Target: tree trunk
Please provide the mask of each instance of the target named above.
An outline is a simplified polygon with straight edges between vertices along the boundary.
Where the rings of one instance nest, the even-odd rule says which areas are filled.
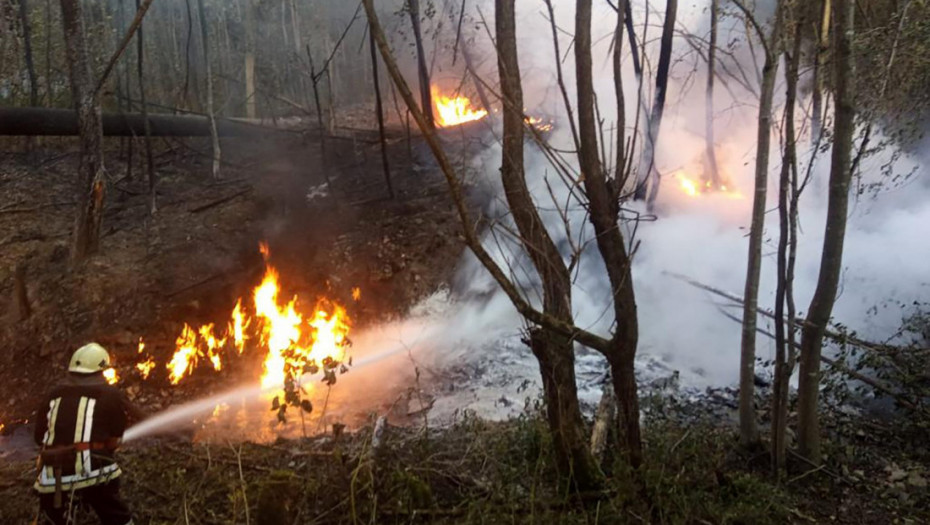
[[[784,126],[785,146],[779,182],[778,208],[779,212],[779,238],[777,252],[777,278],[775,315],[778,320],[775,324],[775,341],[776,351],[772,405],[772,417],[771,434],[773,469],[777,476],[784,472],[786,461],[786,445],[785,438],[787,422],[790,379],[794,364],[793,338],[786,337],[786,323],[789,333],[794,331],[794,314],[787,316],[787,323],[779,321],[786,318],[784,311],[788,297],[789,275],[788,246],[793,243],[792,238],[793,234],[791,216],[797,212],[790,207],[796,202],[793,196],[792,174],[797,172],[796,141],[794,124],[802,35],[802,22],[794,8],[794,37],[790,54],[785,57],[786,67],[786,96]]]
[[[855,125],[855,80],[852,44],[854,29],[854,0],[835,0],[835,27],[834,82],[835,120],[827,217],[820,270],[817,284],[802,331],[799,385],[799,448],[802,455],[816,465],[821,462],[818,404],[820,380],[820,361],[824,334],[836,298],[841,270],[848,207],[852,142]]]
[[[24,47],[24,56],[27,68],[27,73],[30,85],[29,94],[30,105],[34,107],[39,105],[38,82],[33,58],[32,47],[31,29],[29,21],[27,0],[19,0],[19,12],[23,35]]]
[[[705,177],[714,189],[719,189],[721,183],[715,150],[714,117],[714,75],[718,28],[718,0],[711,0],[711,23],[708,52],[708,68],[706,89],[705,122],[705,158],[706,170]]]
[[[315,67],[310,45],[308,43],[306,47],[310,68],[311,78],[319,131],[320,150],[321,160],[325,166],[326,158],[326,146],[324,129],[329,129],[324,127],[323,118],[323,113],[320,102],[318,83],[318,76]],[[329,180],[327,174],[327,186],[332,192],[332,189],[329,185]],[[328,173],[325,169],[323,173]]]
[[[597,138],[597,122],[595,118],[591,47],[591,0],[578,0],[576,4],[575,50],[580,145],[579,162],[589,203],[590,220],[594,228],[599,252],[604,261],[611,287],[616,327],[616,331],[604,353],[611,367],[614,386],[618,399],[621,427],[620,435],[630,464],[635,468],[642,463],[642,449],[638,398],[633,365],[638,341],[638,330],[635,297],[630,262],[618,223],[619,203],[610,189],[598,155]]]
[[[823,92],[823,76],[825,72],[826,64],[826,58],[830,40],[829,33],[832,8],[831,7],[831,0],[824,0],[823,4],[822,17],[819,33],[819,39],[816,57],[813,70],[812,117],[812,131],[811,135],[812,141],[816,141],[822,132]]]
[[[421,104],[421,108],[425,115],[430,126],[434,126],[434,120],[430,87],[430,78],[421,33],[419,13],[419,0],[407,0],[416,45],[418,65],[418,78],[420,90]]]
[[[247,46],[244,59],[246,111],[247,118],[252,119],[256,118],[255,66],[256,28],[255,17],[253,0],[246,0],[245,14],[246,24],[246,36]]]
[[[521,241],[542,281],[544,312],[571,323],[571,285],[570,274],[558,249],[539,215],[525,180],[523,151],[524,135],[523,96],[517,50],[515,29],[514,0],[495,0],[495,24],[498,48],[498,65],[503,105],[503,134],[501,176],[507,202],[521,237]],[[586,443],[583,423],[578,402],[574,368],[574,345],[572,340],[535,327],[530,334],[530,346],[540,365],[549,423],[554,439],[557,462],[561,475],[572,480],[580,490],[598,489],[602,482],[602,476]]]
[[[390,171],[388,161],[387,150],[385,137],[383,111],[377,64],[377,55],[376,46],[373,33],[369,31],[369,40],[372,65],[373,79],[375,94],[376,110],[383,168],[386,183],[391,199],[395,197],[394,190],[392,185]]]
[[[617,110],[616,125],[616,151],[614,181],[614,191],[611,199],[619,199],[622,188],[626,185],[627,175],[626,139],[625,130],[625,99],[622,78],[622,44],[624,24],[626,19],[626,9],[629,5],[629,0],[619,0],[617,14],[618,16],[614,34],[613,66],[614,86]],[[547,0],[547,6],[550,6],[551,15],[551,5]]]
[[[45,63],[46,101],[46,105],[50,107],[53,105],[53,85],[52,76],[51,53],[51,36],[53,32],[51,29],[52,9],[52,4],[51,0],[46,0],[45,9]]]
[[[764,44],[766,57],[763,69],[757,135],[757,152],[755,166],[755,184],[748,252],[747,271],[744,292],[741,346],[739,409],[741,444],[746,447],[755,446],[759,440],[754,403],[754,382],[758,292],[760,276],[765,212],[773,98],[779,57],[778,52],[782,11],[782,2],[778,3],[771,35]],[[765,35],[759,34],[760,39],[766,39]]]
[[[531,330],[529,344],[539,364],[546,404],[547,421],[552,435],[557,467],[561,477],[569,482],[577,491],[589,491],[601,489],[603,482],[603,475],[597,464],[585,438],[585,430],[578,400],[574,365],[573,342],[569,339],[535,328]]]
[[[198,4],[198,12],[200,20],[202,45],[205,68],[205,73],[207,93],[207,111],[210,127],[210,132],[213,155],[212,172],[214,179],[220,179],[220,168],[221,152],[214,111],[214,99],[212,70],[209,51],[208,28],[208,23],[204,6],[204,0],[197,0]]]
[[[646,144],[634,198],[638,200],[646,199],[648,190],[648,207],[651,209],[657,197],[660,183],[659,175],[655,166],[655,151],[656,143],[660,131],[667,91],[669,70],[670,70],[674,31],[677,12],[677,0],[667,0],[665,17],[661,39],[659,60],[656,75],[656,87],[655,98],[647,125]]]
[[[71,84],[73,104],[76,108],[80,139],[80,156],[78,172],[78,206],[72,238],[71,255],[73,261],[78,262],[98,251],[106,183],[102,150],[102,128],[99,103],[95,95],[95,86],[91,76],[84,35],[83,15],[79,0],[60,0],[62,19]]]
[[[140,19],[140,24],[137,30],[137,73],[142,116],[144,123],[145,148],[149,195],[149,214],[155,214],[157,210],[155,187],[155,174],[153,157],[151,143],[151,125],[148,118],[148,113],[145,95],[144,58],[144,38],[143,27]],[[136,6],[137,12],[140,12],[140,0],[136,0]]]

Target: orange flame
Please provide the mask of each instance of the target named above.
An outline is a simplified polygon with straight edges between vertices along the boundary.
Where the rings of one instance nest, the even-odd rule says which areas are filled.
[[[680,190],[690,197],[696,198],[706,194],[712,193],[724,196],[733,199],[742,199],[743,195],[738,191],[729,190],[727,183],[722,183],[716,186],[709,179],[702,182],[687,176],[682,170],[673,175],[678,179]]]
[[[264,353],[261,383],[264,388],[283,386],[286,380],[302,374],[305,369],[314,370],[320,368],[316,363],[339,363],[345,358],[350,322],[344,307],[324,299],[317,301],[313,317],[306,321],[298,309],[298,298],[294,297],[287,302],[280,301],[280,288],[278,271],[267,262],[270,255],[266,243],[259,246],[266,261],[266,271],[263,280],[253,291],[254,323],[247,313],[240,298],[232,312],[224,334],[218,336],[213,323],[203,325],[197,330],[185,323],[176,343],[176,349],[166,366],[171,384],[177,384],[197,368],[201,359],[208,360],[215,371],[221,371],[228,356],[224,351],[230,342],[241,355],[247,340],[257,340],[256,348]],[[143,370],[144,363],[136,364],[145,379],[150,369]],[[359,300],[361,291],[357,287],[353,289],[353,299]],[[140,340],[140,355],[145,344]]]
[[[136,367],[143,379],[147,379],[156,365],[156,364],[151,355],[147,355],[145,360],[137,363]],[[138,354],[142,355],[144,354],[145,344],[142,338],[140,338],[138,348]]]
[[[488,112],[483,109],[473,109],[470,99],[462,95],[450,97],[441,94],[436,86],[432,86],[431,91],[438,116],[436,123],[442,127],[450,127],[459,125],[468,122],[480,120],[487,116]]]
[[[250,320],[246,318],[242,310],[242,302],[239,298],[232,313],[232,319],[229,330],[233,335],[233,340],[239,354],[242,354],[247,337],[244,331],[250,326]]]
[[[352,290],[352,297],[355,302],[359,301],[361,297],[361,291],[359,287],[354,287]]]
[[[527,116],[523,119],[525,123],[541,132],[548,132],[553,129],[553,125],[552,121],[548,121],[541,118],[531,116]]]
[[[169,379],[172,384],[178,384],[182,378],[194,369],[198,360],[198,352],[196,343],[197,333],[189,325],[185,323],[181,334],[176,341],[176,345],[177,349],[173,355],[171,360],[166,366],[169,371]]]

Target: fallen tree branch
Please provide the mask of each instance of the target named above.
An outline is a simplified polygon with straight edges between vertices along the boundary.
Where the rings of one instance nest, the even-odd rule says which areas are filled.
[[[872,342],[861,339],[826,328],[825,333],[829,338],[848,344],[879,353],[888,354],[896,353],[901,350],[896,347]],[[683,281],[695,287],[735,302],[742,306],[744,300],[737,296],[694,280],[684,275],[671,272],[662,272]],[[772,320],[778,320],[773,312],[760,307],[756,309],[758,313]],[[800,327],[809,325],[806,319],[798,317],[795,321],[796,326]]]
[[[228,202],[238,197],[246,194],[252,191],[253,188],[251,186],[229,195],[194,208],[187,211],[193,214],[199,213]]]
[[[860,381],[870,386],[877,391],[881,392],[893,398],[903,406],[911,410],[925,412],[924,408],[914,401],[905,396],[905,394],[896,391],[891,387],[876,380],[849,368],[849,367],[837,360],[821,355],[819,360],[838,370],[849,377]],[[742,325],[742,320],[726,311],[720,310],[724,316]],[[766,336],[774,340],[776,336],[762,328],[757,327],[755,332]],[[792,344],[800,353],[801,345],[797,342],[792,342]]]

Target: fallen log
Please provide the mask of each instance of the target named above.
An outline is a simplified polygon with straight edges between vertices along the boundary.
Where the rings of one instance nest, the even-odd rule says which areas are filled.
[[[76,111],[63,109],[25,107],[23,108],[0,107],[0,136],[78,136],[78,127]],[[151,136],[191,137],[196,136],[210,136],[210,125],[208,117],[188,115],[149,114],[148,117],[151,128]],[[102,116],[104,136],[143,136],[145,132],[145,120],[141,114],[133,113],[104,113]],[[238,136],[254,136],[274,129],[241,121],[226,119],[218,119],[216,123],[219,136],[229,137]]]

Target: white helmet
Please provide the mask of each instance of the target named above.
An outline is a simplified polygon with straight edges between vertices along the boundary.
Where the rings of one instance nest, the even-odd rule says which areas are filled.
[[[89,343],[76,350],[71,358],[68,371],[75,373],[88,374],[100,372],[110,367],[110,357],[106,349],[96,343]]]

